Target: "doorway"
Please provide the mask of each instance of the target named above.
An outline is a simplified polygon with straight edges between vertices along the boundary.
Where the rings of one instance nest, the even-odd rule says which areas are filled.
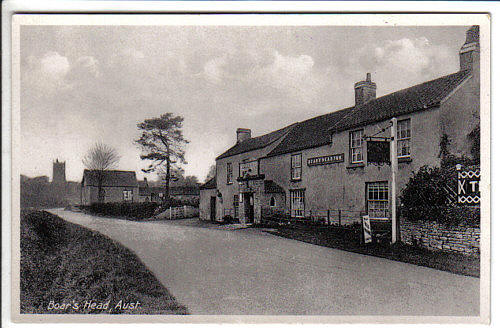
[[[245,222],[248,223],[253,223],[254,221],[254,197],[253,193],[244,193],[243,200],[244,206]]]
[[[210,219],[211,221],[215,221],[216,213],[216,197],[212,196],[210,199]]]

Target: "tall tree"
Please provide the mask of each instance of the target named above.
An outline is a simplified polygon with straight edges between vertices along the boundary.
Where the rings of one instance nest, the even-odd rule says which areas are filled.
[[[206,183],[207,182],[214,177],[215,177],[216,173],[216,165],[212,164],[209,169],[209,171],[206,177],[204,182]]]
[[[104,194],[102,186],[104,178],[105,171],[114,168],[117,164],[120,157],[115,149],[101,142],[97,142],[88,150],[82,161],[85,167],[86,168],[94,172],[93,174],[95,174],[98,182],[98,202],[100,203],[104,201]]]
[[[159,117],[147,119],[136,126],[141,130],[141,136],[135,141],[142,149],[141,159],[151,161],[147,168],[141,171],[147,173],[155,171],[158,173],[164,170],[165,174],[165,194],[164,203],[170,204],[170,181],[172,178],[171,171],[180,169],[180,164],[186,164],[184,156],[185,153],[184,148],[189,141],[184,138],[182,131],[182,124],[184,119],[180,116],[176,116],[172,113],[165,113]]]

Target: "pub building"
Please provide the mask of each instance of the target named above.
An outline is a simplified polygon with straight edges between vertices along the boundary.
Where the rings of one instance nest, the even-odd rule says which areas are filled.
[[[440,164],[440,143],[445,133],[450,141],[448,148],[451,154],[470,156],[472,143],[468,135],[479,123],[480,104],[479,69],[479,26],[473,26],[466,32],[466,39],[458,55],[460,71],[376,98],[377,87],[369,72],[364,80],[354,84],[354,106],[309,119],[257,137],[252,137],[249,129],[236,129],[236,144],[216,158],[216,178],[201,188],[200,201],[200,218],[206,220],[222,220],[226,215],[236,218],[243,223],[259,222],[266,213],[278,212],[293,218],[304,219],[316,215],[334,217],[337,211],[342,211],[342,225],[360,221],[360,216],[366,214],[372,219],[391,220],[391,166],[387,147],[383,141],[390,139],[391,119],[395,118],[397,122],[396,136],[398,169],[396,189],[399,194],[411,175],[425,165],[433,167]]]

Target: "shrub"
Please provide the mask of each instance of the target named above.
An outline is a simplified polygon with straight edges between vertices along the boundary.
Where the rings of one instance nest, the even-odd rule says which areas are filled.
[[[447,187],[455,189],[457,181],[455,169],[453,167],[437,168],[430,168],[424,165],[418,172],[411,177],[402,192],[400,197],[401,203],[399,210],[401,215],[411,221],[423,220],[424,221],[434,221],[448,225],[478,225],[480,220],[479,208],[475,208],[466,206],[460,206],[454,202],[449,201],[450,196]]]
[[[92,214],[107,216],[119,216],[138,219],[142,219],[152,217],[155,213],[160,204],[152,203],[132,203],[122,202],[120,203],[95,203],[88,206],[81,206],[82,210]]]

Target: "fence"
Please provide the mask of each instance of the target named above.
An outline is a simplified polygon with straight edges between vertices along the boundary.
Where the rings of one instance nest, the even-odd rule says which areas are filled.
[[[189,206],[183,205],[185,206],[175,207],[171,207],[163,212],[159,214],[156,217],[158,218],[174,220],[172,219],[178,219],[194,217],[199,215],[199,209],[195,207],[191,206]]]
[[[318,209],[305,211],[304,217],[291,217],[288,212],[267,209],[262,211],[262,218],[263,222],[269,222],[292,224],[296,223],[300,224],[331,225],[343,226],[357,223],[361,223],[362,217],[367,212],[361,211],[357,211],[349,209]]]

